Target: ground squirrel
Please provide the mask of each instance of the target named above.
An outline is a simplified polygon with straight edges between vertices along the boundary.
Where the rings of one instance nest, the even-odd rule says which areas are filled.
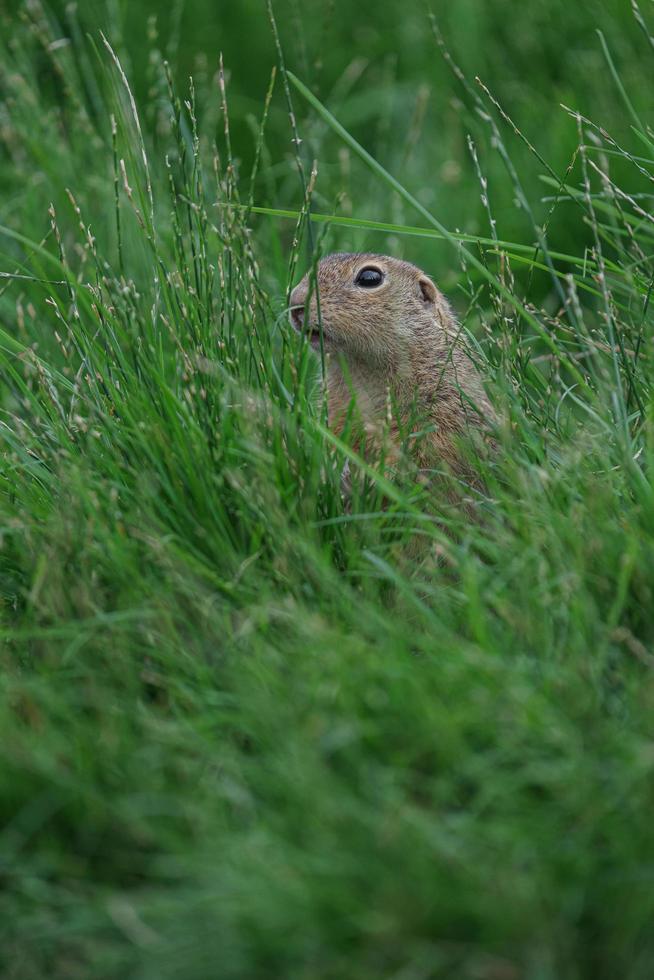
[[[457,476],[477,484],[462,452],[463,440],[470,435],[485,436],[496,417],[470,356],[467,341],[446,299],[424,272],[407,262],[383,255],[338,253],[322,258],[317,267],[318,303],[307,274],[294,289],[290,298],[290,317],[293,327],[308,338],[314,349],[320,350],[320,327],[326,358],[329,427],[338,434],[345,424],[354,396],[362,437],[359,447],[370,457],[371,446],[379,450],[383,441],[386,461],[393,463],[402,456],[402,442],[411,446],[411,455],[422,472],[443,470],[443,463]],[[407,441],[407,435],[418,430],[423,434]]]

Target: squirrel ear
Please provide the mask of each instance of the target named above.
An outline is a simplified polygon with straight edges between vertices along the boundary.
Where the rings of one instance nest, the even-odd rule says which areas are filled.
[[[437,297],[437,292],[436,288],[430,279],[425,276],[421,276],[418,281],[420,296],[425,305],[431,305],[435,304]]]

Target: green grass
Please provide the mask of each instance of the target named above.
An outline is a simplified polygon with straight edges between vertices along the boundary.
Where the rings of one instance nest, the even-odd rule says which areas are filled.
[[[103,0],[80,9],[29,2],[0,17],[0,679],[0,976],[10,978],[298,978],[529,980],[649,980],[654,969],[654,681],[654,562],[653,221],[654,138],[646,79],[654,54],[636,16],[622,2],[538,7],[466,0],[436,21],[383,0],[366,19],[340,0],[315,13],[290,0],[275,6],[286,75],[263,4],[172,4],[147,31],[131,6]],[[448,293],[479,348],[502,420],[497,458],[480,462],[488,489],[472,522],[451,504],[365,462],[325,425],[317,363],[286,324],[287,292],[321,252],[374,247],[421,263]],[[349,460],[353,497],[345,507],[339,477]],[[216,76],[218,36],[225,53],[226,85]]]

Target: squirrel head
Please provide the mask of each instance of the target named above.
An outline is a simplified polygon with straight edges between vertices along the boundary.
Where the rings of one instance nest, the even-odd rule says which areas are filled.
[[[290,322],[296,330],[307,337],[314,349],[320,349],[321,331],[325,351],[343,354],[362,363],[392,369],[400,364],[408,349],[414,347],[414,341],[429,332],[432,336],[435,329],[442,332],[442,345],[447,346],[447,335],[452,319],[446,300],[428,276],[414,265],[388,256],[370,253],[336,253],[323,258],[317,265],[315,277],[307,274],[294,289],[290,298]]]

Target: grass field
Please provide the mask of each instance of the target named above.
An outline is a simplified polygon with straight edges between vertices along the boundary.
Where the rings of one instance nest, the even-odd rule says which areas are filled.
[[[277,46],[266,3],[88,1],[82,6],[26,0],[0,12],[0,851],[0,976],[17,980],[48,978],[375,980],[649,980],[654,974],[654,390],[654,244],[653,15],[648,2],[518,4],[505,0],[403,5],[276,2]],[[483,464],[488,494],[477,498],[474,521],[443,500],[371,466],[325,427],[317,362],[286,324],[287,292],[318,256],[334,249],[384,251],[421,264],[447,293],[486,360],[489,389],[501,415],[498,457]],[[348,460],[353,497],[345,507],[339,477]]]

